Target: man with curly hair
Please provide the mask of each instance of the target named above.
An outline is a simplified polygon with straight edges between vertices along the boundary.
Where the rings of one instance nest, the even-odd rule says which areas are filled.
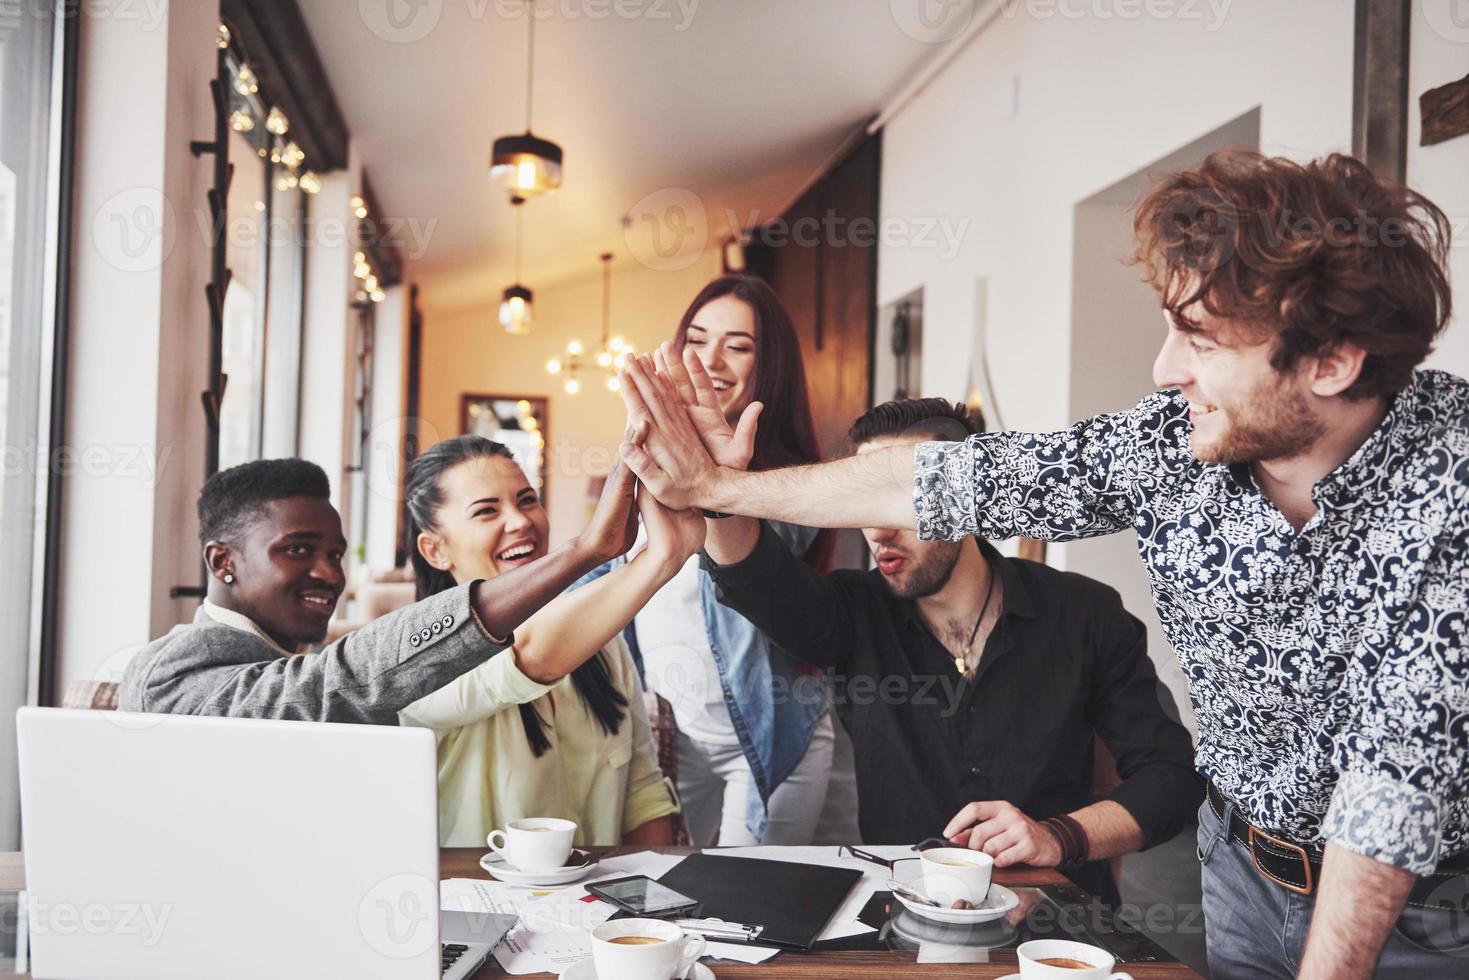
[[[1032,537],[1060,541],[1132,530],[1148,573],[1160,619],[1187,678],[1199,729],[1196,765],[1209,782],[1199,838],[1211,969],[1218,977],[1469,977],[1469,598],[1469,382],[1445,372],[1418,369],[1449,319],[1448,222],[1437,207],[1413,191],[1379,180],[1359,161],[1337,155],[1305,164],[1233,150],[1160,182],[1137,211],[1138,257],[1161,298],[1167,333],[1153,369],[1158,390],[1132,408],[1051,433],[1001,433],[883,450],[815,466],[751,473],[722,463],[752,436],[754,413],[731,432],[689,406],[697,397],[637,362],[624,389],[643,444],[624,447],[627,462],[663,503],[821,526],[915,528],[927,539]],[[975,828],[952,822],[945,833],[995,854],[1011,828],[982,816]]]

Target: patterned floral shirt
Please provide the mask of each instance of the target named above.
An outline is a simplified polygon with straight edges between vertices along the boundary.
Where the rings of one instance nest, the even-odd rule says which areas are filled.
[[[1317,513],[1299,533],[1255,486],[1246,467],[1201,463],[1190,454],[1188,405],[1177,391],[1155,392],[1130,411],[1095,418],[1054,434],[982,434],[962,443],[927,443],[916,451],[915,505],[920,535],[926,539],[1025,535],[1057,542],[1134,529],[1162,624],[1187,677],[1199,728],[1197,765],[1261,829],[1303,843],[1331,842],[1421,875],[1469,848],[1469,382],[1443,372],[1423,371],[1395,399],[1385,420],[1351,458],[1313,487]]]

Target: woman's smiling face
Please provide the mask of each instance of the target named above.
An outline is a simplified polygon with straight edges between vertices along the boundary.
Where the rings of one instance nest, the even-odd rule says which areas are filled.
[[[698,310],[688,328],[684,343],[696,353],[713,382],[722,412],[733,423],[752,399],[756,360],[757,328],[754,310],[742,300],[733,295],[724,295],[710,301]]]
[[[536,492],[515,460],[500,456],[485,456],[466,460],[446,470],[440,478],[443,502],[437,514],[441,556],[449,562],[448,570],[459,583],[491,578],[544,556],[548,551],[549,520]]]

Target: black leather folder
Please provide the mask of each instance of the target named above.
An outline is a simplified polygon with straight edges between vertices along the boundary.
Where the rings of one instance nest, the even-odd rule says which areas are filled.
[[[759,936],[751,944],[808,952],[862,875],[860,871],[797,863],[700,853],[688,856],[659,879],[663,884],[702,903],[698,916],[763,927]]]

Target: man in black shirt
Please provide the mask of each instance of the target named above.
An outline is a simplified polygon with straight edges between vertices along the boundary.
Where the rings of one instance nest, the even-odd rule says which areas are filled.
[[[1202,801],[1203,784],[1193,768],[1193,748],[1187,731],[1164,713],[1142,623],[1126,612],[1116,591],[1092,579],[1001,555],[984,540],[921,542],[914,531],[864,528],[877,569],[819,574],[792,556],[758,520],[737,517],[710,520],[705,559],[722,602],[744,615],[788,653],[830,673],[835,686],[836,709],[854,742],[861,836],[869,843],[913,842],[937,835],[993,855],[1000,867],[1015,864],[1062,868],[1085,889],[1115,903],[1118,892],[1106,860],[1168,840],[1185,826]],[[885,403],[859,418],[849,434],[859,453],[899,443],[963,439],[975,430],[966,411],[939,398]],[[1094,739],[1099,736],[1114,758],[1122,782],[1098,801],[1094,792]]]

